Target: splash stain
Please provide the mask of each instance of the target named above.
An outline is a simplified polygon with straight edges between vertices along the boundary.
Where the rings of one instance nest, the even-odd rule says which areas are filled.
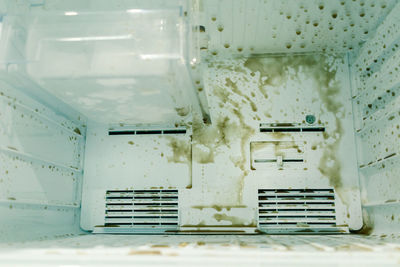
[[[81,135],[81,133],[80,129],[76,127],[73,131],[77,134],[80,135]]]
[[[189,108],[185,107],[180,107],[182,108],[175,108],[176,111],[179,116],[184,117],[188,115],[189,113]]]
[[[255,226],[255,224],[253,221],[249,222],[248,223],[248,219],[245,219],[234,216],[229,216],[225,214],[222,214],[218,213],[213,215],[213,218],[219,222],[224,221],[230,222],[233,225],[238,226],[236,225],[251,226]]]
[[[257,107],[255,103],[250,99],[250,97],[242,93],[239,89],[236,83],[233,82],[230,78],[226,78],[226,86],[232,89],[232,93],[233,92],[238,95],[246,99],[250,105],[253,112],[255,112],[257,111]]]
[[[338,94],[340,90],[340,85],[336,78],[336,74],[337,70],[330,64],[325,56],[296,56],[268,57],[270,58],[260,57],[252,57],[247,59],[244,64],[251,72],[258,73],[259,77],[259,88],[261,92],[266,90],[265,88],[269,86],[272,87],[282,86],[289,78],[292,69],[297,73],[301,72],[314,80],[316,84],[315,88],[323,104],[325,110],[335,116],[335,128],[328,132],[324,133],[325,142],[321,146],[323,153],[318,168],[322,175],[329,178],[330,184],[337,189],[343,187],[341,173],[341,164],[338,158],[338,152],[344,130],[341,121],[340,112],[343,104],[335,98]]]

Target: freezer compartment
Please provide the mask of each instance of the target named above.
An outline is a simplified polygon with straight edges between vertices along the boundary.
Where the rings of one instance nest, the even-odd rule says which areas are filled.
[[[399,75],[400,5],[399,1],[247,1],[243,0],[205,1],[67,1],[26,0],[22,1],[0,1],[1,18],[0,61],[0,216],[0,266],[51,265],[55,262],[66,265],[168,264],[172,265],[221,264],[325,264],[328,257],[331,265],[395,265],[399,263],[400,185],[398,180],[400,146]]]
[[[362,218],[351,101],[348,59],[345,54],[329,55],[313,55],[261,55],[235,59],[220,59],[210,60],[204,72],[204,88],[207,94],[212,123],[203,122],[194,112],[192,122],[182,125],[184,131],[171,133],[169,128],[155,127],[144,130],[140,127],[125,126],[113,127],[89,123],[86,139],[85,169],[82,199],[81,227],[89,231],[126,232],[129,226],[132,232],[138,232],[145,225],[156,230],[163,228],[166,233],[210,232],[229,233],[299,233],[310,232],[345,233],[362,229]],[[177,208],[179,224],[167,229],[161,224],[152,224],[151,220],[137,222],[142,213],[137,205],[135,192],[143,190],[178,190]],[[122,223],[107,227],[107,221],[114,212],[109,210],[106,194],[110,191],[132,192],[126,196],[126,205],[120,208],[127,214],[119,214]],[[273,190],[271,202],[264,199],[259,193],[263,190]],[[157,198],[146,200],[148,205],[160,204]],[[162,219],[165,215],[161,207],[155,207]],[[317,214],[327,208],[328,214]],[[149,209],[148,216],[156,216]],[[322,192],[330,192],[328,196]],[[289,213],[280,209],[288,209]]]

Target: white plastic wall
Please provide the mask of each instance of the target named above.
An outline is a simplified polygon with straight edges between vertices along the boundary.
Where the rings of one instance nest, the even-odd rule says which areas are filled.
[[[0,220],[1,242],[8,242],[41,238],[51,235],[69,234],[78,230],[75,224],[79,212],[80,202],[80,190],[82,179],[82,168],[85,138],[85,128],[83,123],[79,123],[78,118],[74,122],[55,112],[45,106],[22,93],[2,79],[1,83],[0,96],[0,178],[0,203],[1,213]],[[25,88],[29,90],[33,88]]]
[[[24,21],[21,17],[2,20],[1,51],[13,51],[1,58],[0,73],[0,249],[0,266],[24,266],[35,263],[40,266],[58,263],[73,265],[149,264],[192,265],[210,263],[221,265],[284,264],[302,263],[306,266],[330,262],[331,266],[360,264],[374,266],[381,264],[395,265],[400,262],[399,248],[400,202],[399,194],[400,148],[400,97],[400,49],[400,5],[398,1],[335,1],[329,2],[305,1],[300,9],[295,9],[293,1],[242,1],[192,1],[198,7],[210,41],[202,51],[202,59],[219,56],[271,52],[321,52],[338,49],[341,53],[350,51],[353,111],[364,222],[364,232],[373,235],[309,236],[199,236],[116,236],[94,235],[83,232],[79,227],[87,118],[40,87],[26,72]],[[31,0],[32,1],[0,2],[2,13],[44,9],[63,12],[73,7],[85,9],[118,10],[122,1],[73,1],[59,1]],[[276,18],[259,15],[276,7]],[[299,29],[280,35],[280,33],[299,24]],[[9,26],[20,26],[18,31],[9,32]],[[203,89],[203,82],[199,78],[198,89]],[[201,71],[192,75],[201,77]],[[335,33],[323,35],[331,30]],[[269,36],[276,41],[269,42]],[[344,43],[348,38],[354,41]]]
[[[353,90],[353,106],[356,120],[355,125],[358,150],[360,180],[364,213],[364,219],[372,230],[379,233],[398,232],[400,220],[400,185],[399,181],[400,161],[400,73],[400,16],[400,5],[398,4],[380,25],[373,36],[364,44],[357,57],[352,64],[352,75],[354,79]]]

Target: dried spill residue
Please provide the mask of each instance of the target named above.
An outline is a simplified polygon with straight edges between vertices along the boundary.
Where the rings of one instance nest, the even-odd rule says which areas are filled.
[[[238,88],[237,84],[233,82],[230,78],[226,78],[226,86],[231,88],[234,93],[241,97],[242,97],[247,100],[250,105],[253,112],[255,112],[257,111],[257,107],[255,103],[252,101],[250,97],[242,93],[240,89]]]
[[[217,213],[213,215],[213,218],[219,222],[224,221],[230,222],[231,224],[231,226],[248,226],[255,227],[256,225],[253,221],[249,222],[248,223],[248,219],[245,219],[240,217],[234,216],[230,216],[226,214]]]
[[[172,149],[172,155],[168,156],[167,157],[168,162],[173,163],[182,163],[187,164],[189,172],[189,176],[190,178],[189,185],[185,188],[189,189],[192,188],[192,148],[191,144],[188,140],[176,138],[174,137],[167,137],[169,140],[168,146]],[[163,155],[165,154],[161,153],[161,157],[165,156]]]
[[[80,129],[76,127],[73,131],[77,134],[80,135],[82,135]]]
[[[214,163],[217,154],[225,153],[233,156],[227,156],[234,166],[240,169],[240,173],[237,178],[238,204],[241,204],[245,176],[249,175],[250,167],[248,156],[249,140],[257,131],[257,127],[251,124],[254,114],[249,117],[250,113],[262,112],[266,117],[271,118],[271,112],[265,102],[270,100],[268,93],[273,89],[285,85],[288,80],[299,79],[302,75],[312,80],[318,97],[322,103],[322,112],[332,114],[336,123],[324,133],[324,141],[319,144],[315,144],[323,153],[318,168],[322,175],[329,178],[330,184],[337,189],[342,187],[341,165],[337,155],[343,134],[342,120],[343,116],[342,112],[343,104],[335,98],[340,93],[340,85],[336,78],[335,59],[319,55],[305,56],[256,57],[219,63],[210,63],[210,67],[216,72],[221,71],[229,74],[229,76],[222,73],[207,91],[217,107],[217,112],[213,113],[213,125],[206,124],[199,118],[194,118],[192,128],[193,132],[192,147],[193,161],[202,164]],[[174,152],[173,161],[179,161],[185,158],[185,150],[175,149],[176,143],[170,142]],[[248,85],[256,83],[259,92],[263,99],[255,97],[257,92],[247,92],[240,87],[244,85]],[[291,135],[284,133],[273,133],[273,138],[280,139]],[[240,155],[236,156],[237,152],[233,149],[240,143]],[[264,105],[257,108],[257,99]]]
[[[189,111],[190,111],[188,107],[183,107],[179,108],[175,108],[176,111],[178,115],[182,117],[186,117],[189,113]]]
[[[322,55],[313,56],[287,56],[263,58],[255,57],[249,58],[244,62],[244,66],[251,70],[256,78],[258,74],[259,84],[259,89],[267,99],[266,86],[275,87],[283,85],[289,78],[293,77],[292,71],[294,71],[295,75],[301,73],[315,82],[318,95],[323,104],[324,111],[332,114],[335,118],[335,127],[332,131],[324,133],[325,142],[321,144],[323,152],[318,168],[322,175],[329,178],[330,185],[338,189],[342,187],[341,170],[340,160],[338,158],[338,152],[343,134],[343,129],[341,121],[343,117],[341,113],[343,104],[335,98],[340,93],[340,84],[336,79],[336,74],[337,70],[328,62],[328,58]]]
[[[128,252],[128,255],[152,255],[150,256],[158,255],[162,255],[161,251],[157,250],[130,250],[132,251]]]
[[[192,155],[190,142],[188,140],[180,139],[172,137],[169,137],[169,142],[168,144],[172,150],[172,155],[167,157],[168,161],[168,162],[177,163],[184,163],[189,164],[192,160]]]

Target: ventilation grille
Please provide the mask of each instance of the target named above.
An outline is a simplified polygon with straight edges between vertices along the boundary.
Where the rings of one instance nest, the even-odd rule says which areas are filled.
[[[136,232],[141,232],[141,228],[145,233],[150,229],[167,230],[176,229],[178,226],[178,190],[111,190],[106,192],[106,200],[105,227],[115,228],[116,227],[130,228]]]
[[[109,135],[149,135],[176,134],[186,134],[186,129],[184,128],[179,128],[175,129],[171,129],[153,130],[109,130]]]
[[[316,125],[317,126],[312,126],[304,125],[296,123],[263,123],[261,124],[260,125],[260,132],[323,132],[325,131],[325,127]]]
[[[336,231],[335,195],[333,189],[260,189],[258,192],[259,214],[259,228],[268,232],[288,232],[305,231],[303,232],[317,231],[328,228]]]

